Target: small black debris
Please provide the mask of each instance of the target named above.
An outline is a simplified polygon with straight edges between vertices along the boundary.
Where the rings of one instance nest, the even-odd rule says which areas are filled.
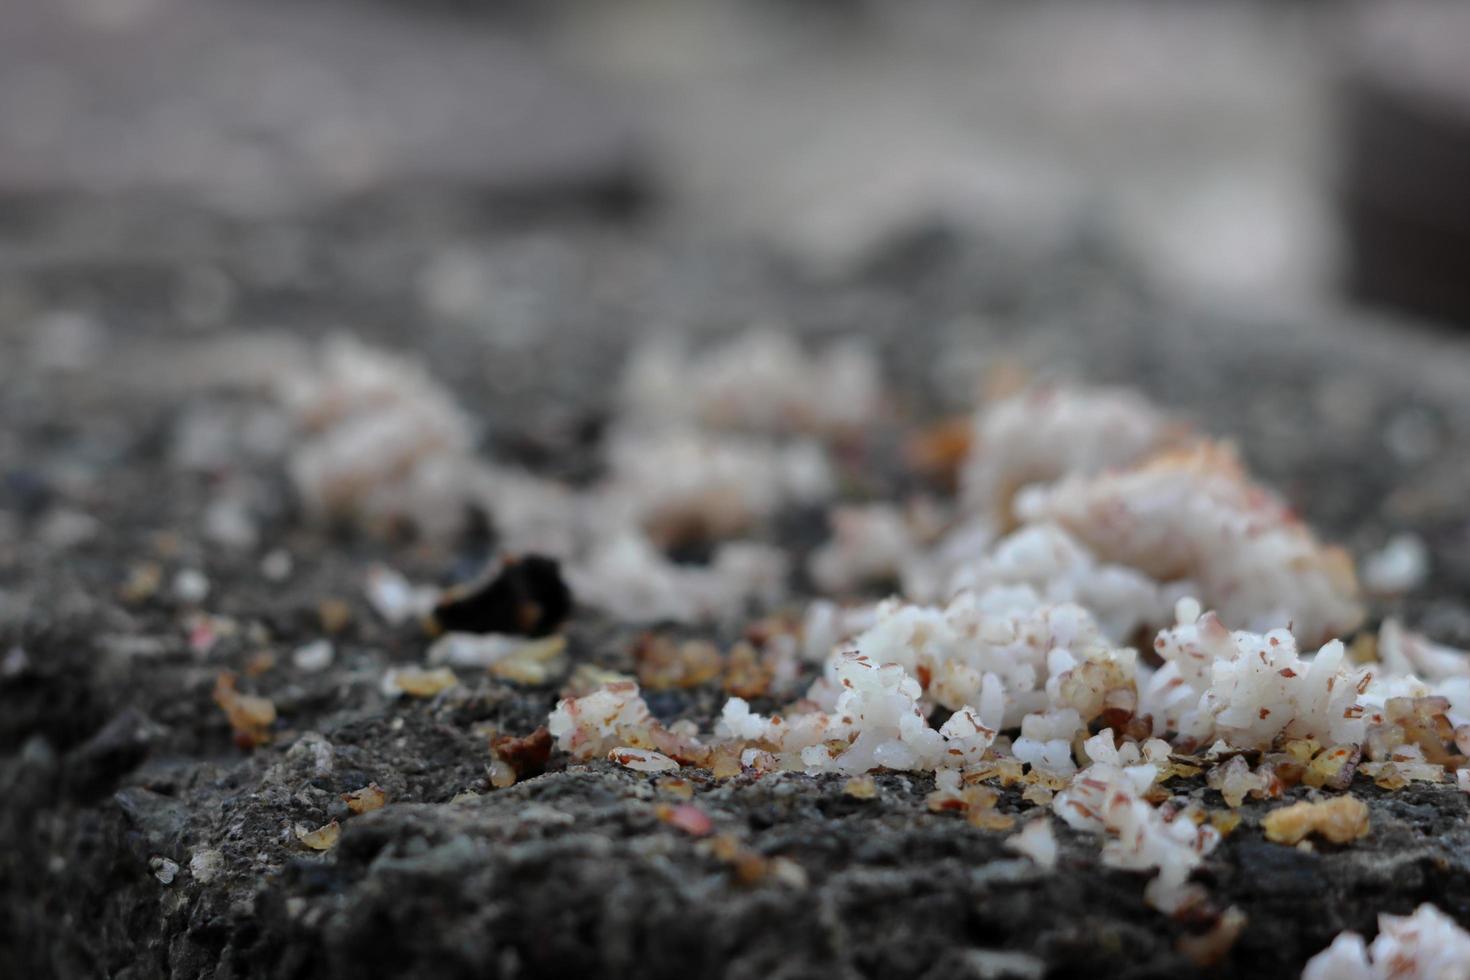
[[[451,591],[435,606],[433,621],[442,631],[513,634],[537,637],[550,635],[566,620],[572,608],[572,594],[562,578],[557,560],[535,554],[506,561],[494,576]]]

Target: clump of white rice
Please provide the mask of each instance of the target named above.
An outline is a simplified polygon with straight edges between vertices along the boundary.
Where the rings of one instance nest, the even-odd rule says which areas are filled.
[[[1374,682],[1374,671],[1347,665],[1342,641],[1332,640],[1309,659],[1300,657],[1294,635],[1284,628],[1261,634],[1228,630],[1214,612],[1201,615],[1194,599],[1179,602],[1179,623],[1159,633],[1153,647],[1166,664],[1149,679],[1140,695],[1145,711],[1153,714],[1156,732],[1170,731],[1199,745],[1218,738],[1235,748],[1264,748],[1281,737],[1314,738],[1327,744],[1362,743],[1368,723],[1381,721],[1380,713],[1360,700]]]
[[[957,548],[954,557],[932,556],[909,563],[904,591],[914,598],[937,598],[936,593],[946,597],[964,591],[981,592],[1000,585],[1026,585],[1050,603],[1075,602],[1091,611],[1105,635],[1117,641],[1128,641],[1141,626],[1165,622],[1176,600],[1195,591],[1191,582],[1160,583],[1134,568],[1103,562],[1065,530],[1053,523],[1040,523],[1018,529],[981,552],[968,554]],[[937,588],[936,578],[945,580],[943,586]]]
[[[732,621],[748,614],[753,606],[771,606],[785,593],[788,560],[784,550],[753,542],[729,542],[718,546],[709,565],[681,565],[670,560],[638,530],[627,530],[596,543],[585,556],[568,565],[565,572],[578,601],[610,611],[626,621],[647,622],[666,620],[685,622],[708,620]]]
[[[809,439],[782,443],[736,435],[710,433],[690,428],[665,428],[647,431],[621,430],[611,434],[607,449],[608,483],[602,488],[604,516],[640,526],[656,540],[674,544],[687,539],[704,540],[726,538],[747,531],[787,507],[820,502],[833,492],[833,479],[824,448]]]
[[[1323,546],[1312,532],[1279,498],[1247,477],[1232,447],[1204,442],[1188,449],[1167,453],[1129,470],[1069,477],[1050,487],[1031,487],[1017,499],[1017,513],[1029,522],[1051,521],[1061,526],[1103,560],[1133,567],[1158,581],[1189,580],[1195,584],[1199,599],[1236,627],[1261,631],[1286,626],[1307,642],[1319,642],[1354,628],[1363,619],[1351,558],[1341,549]]]
[[[1173,913],[1204,898],[1201,889],[1188,883],[1189,874],[1220,841],[1219,832],[1206,823],[1198,823],[1182,810],[1157,808],[1142,797],[1158,776],[1158,764],[1167,760],[1170,750],[1168,743],[1151,739],[1141,747],[1127,742],[1120,751],[1115,745],[1112,731],[1106,730],[1087,740],[1084,747],[1094,763],[1079,773],[1053,801],[1054,812],[1076,829],[1106,832],[1110,838],[1103,848],[1103,862],[1108,865],[1129,870],[1159,872],[1146,888],[1146,897],[1154,907]]]
[[[1347,931],[1338,935],[1331,945],[1309,961],[1302,974],[1302,980],[1465,980],[1470,977],[1470,934],[1432,904],[1424,903],[1408,916],[1379,915],[1379,934],[1369,946],[1356,932]]]
[[[309,512],[330,519],[348,519],[368,529],[390,531],[409,525],[429,536],[444,536],[457,530],[464,515],[466,473],[472,466],[470,454],[473,441],[470,423],[449,395],[418,362],[365,345],[345,334],[327,340],[313,369],[287,372],[279,382],[280,396],[299,430],[287,464],[296,492]]]
[[[1092,475],[1109,468],[1132,464],[1177,443],[1188,430],[1132,389],[1043,384],[982,407],[974,419],[971,451],[961,473],[961,499],[966,511],[995,518],[1002,526],[1010,521],[1012,496],[1029,484],[1050,482],[1068,475]]]
[[[774,434],[804,432],[831,436],[859,432],[875,421],[883,407],[882,370],[871,346],[858,339],[839,340],[809,354],[789,333],[767,328],[755,328],[694,354],[670,338],[653,338],[635,351],[625,372],[622,401],[627,414],[634,420],[651,420],[660,424],[682,420],[713,429],[730,429]]]

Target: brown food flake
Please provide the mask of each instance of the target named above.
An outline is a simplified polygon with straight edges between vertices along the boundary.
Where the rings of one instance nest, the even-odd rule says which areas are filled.
[[[553,740],[546,726],[541,726],[527,736],[495,735],[489,743],[493,754],[512,768],[518,778],[527,778],[544,772],[553,744]]]
[[[1203,934],[1182,936],[1177,945],[1178,950],[1200,968],[1208,968],[1217,964],[1230,952],[1248,922],[1246,914],[1236,907],[1232,906],[1220,915],[1212,927]]]

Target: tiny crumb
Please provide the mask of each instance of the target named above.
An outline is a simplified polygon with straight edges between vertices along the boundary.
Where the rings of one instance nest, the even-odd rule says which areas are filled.
[[[904,446],[905,460],[911,469],[935,479],[949,489],[957,486],[960,471],[971,451],[974,433],[971,418],[966,415],[947,419],[909,436]]]
[[[538,685],[547,683],[564,670],[565,662],[562,656],[566,646],[565,636],[555,635],[521,645],[515,652],[490,666],[489,671],[494,677],[526,685]]]
[[[387,794],[377,783],[373,782],[357,790],[341,794],[341,798],[353,814],[362,814],[382,808],[388,801]]]
[[[234,732],[236,744],[247,749],[255,747],[269,740],[269,731],[277,716],[275,706],[270,699],[252,695],[240,694],[237,689],[237,676],[232,672],[222,672],[217,680],[213,696],[214,700],[225,712]]]
[[[329,850],[337,844],[341,834],[339,822],[334,819],[325,825],[314,830],[306,831],[299,827],[295,831],[299,841],[312,850],[321,851]]]
[[[80,547],[96,539],[103,530],[102,522],[91,515],[78,510],[62,507],[50,510],[42,520],[36,532],[36,538],[54,550],[65,551]]]
[[[458,680],[453,671],[446,667],[428,670],[412,667],[389,671],[385,678],[384,686],[385,690],[390,688],[413,697],[430,698],[457,684]]]
[[[563,697],[582,697],[607,686],[635,680],[631,676],[615,671],[606,669],[590,663],[581,663],[574,669],[561,693]]]
[[[852,798],[864,800],[872,799],[877,796],[877,789],[875,780],[870,776],[857,776],[848,779],[844,785],[843,790],[844,794]]]
[[[529,735],[521,737],[498,735],[491,739],[490,747],[493,754],[511,768],[517,778],[526,778],[544,772],[554,742],[546,726],[540,726]]]
[[[794,860],[783,856],[777,856],[770,859],[767,864],[768,870],[768,877],[774,882],[790,888],[799,890],[807,887],[809,883],[809,878],[804,868]]]
[[[9,648],[0,664],[0,676],[7,678],[14,678],[26,673],[30,666],[30,659],[23,647],[17,645]]]
[[[756,851],[747,847],[737,838],[729,834],[719,834],[707,838],[698,845],[704,853],[729,866],[736,882],[746,887],[769,882],[799,889],[807,886],[808,880],[805,870],[793,861],[781,856],[768,858]]]
[[[1005,845],[1008,849],[1032,859],[1038,866],[1049,870],[1056,867],[1058,856],[1058,847],[1048,818],[1042,817],[1028,822],[1018,834],[1006,839]]]
[[[139,604],[147,601],[157,593],[163,582],[163,566],[157,562],[147,560],[132,567],[120,591],[120,596],[127,604]]]
[[[613,748],[608,754],[608,759],[634,771],[647,772],[655,772],[675,770],[679,768],[679,763],[668,756],[658,752],[625,746]]]
[[[693,784],[688,780],[676,777],[660,779],[656,785],[659,792],[671,798],[687,801],[693,798],[694,792]]]
[[[269,582],[280,583],[289,578],[293,570],[293,560],[289,552],[284,549],[275,549],[268,553],[262,560],[260,564],[261,573]]]
[[[1178,950],[1200,968],[1206,968],[1216,965],[1228,954],[1247,924],[1248,918],[1239,908],[1232,906],[1222,913],[1210,929],[1203,934],[1182,936],[1178,943]]]
[[[1369,831],[1369,812],[1366,803],[1351,796],[1342,796],[1318,802],[1303,801],[1273,810],[1261,821],[1267,839],[1282,844],[1298,844],[1314,832],[1330,842],[1341,844],[1366,836]]]
[[[164,885],[172,884],[179,871],[179,865],[170,859],[155,855],[149,863],[155,877]]]
[[[965,975],[982,980],[1040,980],[1046,975],[1046,962],[1033,955],[1013,950],[971,949],[964,952],[962,961],[966,969]]]
[[[189,863],[190,874],[197,882],[206,883],[216,877],[223,867],[223,855],[220,851],[211,849],[196,851],[192,856]]]
[[[307,673],[317,673],[326,669],[332,664],[335,652],[332,643],[328,640],[322,639],[303,645],[292,652],[292,662],[297,669]]]
[[[968,812],[966,819],[970,824],[978,829],[986,830],[1003,831],[1012,829],[1015,824],[1015,817],[993,810],[973,809]]]
[[[1055,796],[1055,791],[1050,787],[1038,782],[1029,784],[1022,793],[1022,800],[1037,806],[1050,806]]]
[[[1237,828],[1242,818],[1238,811],[1232,810],[1216,810],[1210,812],[1208,818],[1210,825],[1216,829],[1222,836],[1227,836]]]
[[[640,638],[633,647],[633,657],[640,687],[656,691],[695,687],[718,678],[724,669],[724,659],[715,645],[707,641],[693,640],[678,642],[668,636],[650,633]]]
[[[517,781],[515,769],[502,759],[494,759],[488,767],[488,775],[491,785],[499,789],[507,788]]]
[[[1385,597],[1405,594],[1419,587],[1428,575],[1430,567],[1429,550],[1422,538],[1412,532],[1395,536],[1380,550],[1368,556],[1363,563],[1361,578],[1364,587],[1372,594]]]
[[[204,511],[202,531],[205,538],[213,544],[243,551],[255,548],[259,539],[259,530],[246,501],[234,496],[225,496],[212,501]]]
[[[245,664],[244,672],[247,677],[258,677],[272,670],[276,664],[276,657],[274,653],[268,650],[260,650],[250,656]]]
[[[714,829],[713,821],[704,811],[690,804],[669,805],[660,803],[656,808],[656,814],[659,820],[696,837],[708,836]]]
[[[389,625],[396,626],[425,615],[431,610],[438,596],[438,591],[431,587],[414,585],[402,574],[386,565],[376,564],[368,568],[364,591],[371,607]]]
[[[174,577],[171,586],[174,597],[180,602],[191,605],[198,605],[206,599],[210,591],[210,582],[203,572],[192,568],[186,568],[178,571]]]
[[[342,632],[350,625],[352,617],[351,607],[346,601],[339,598],[328,598],[321,601],[318,605],[318,614],[322,630],[330,635],[336,635]]]

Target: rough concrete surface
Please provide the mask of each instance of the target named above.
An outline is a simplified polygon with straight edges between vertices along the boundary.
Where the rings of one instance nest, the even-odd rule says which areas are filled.
[[[1373,605],[1369,626],[1394,611],[1445,643],[1470,644],[1470,342],[1460,335],[1345,311],[1273,317],[1163,302],[1146,288],[1128,249],[1089,231],[1024,245],[915,215],[837,263],[812,264],[588,186],[628,186],[628,157],[612,150],[528,211],[522,184],[496,179],[472,189],[444,175],[379,184],[343,199],[246,216],[148,188],[66,187],[6,195],[0,256],[0,975],[73,977],[805,977],[1178,976],[1198,971],[1179,941],[1202,930],[1144,905],[1145,877],[1102,867],[1096,841],[1058,826],[1062,860],[1049,872],[1002,848],[1003,835],[925,808],[930,777],[880,773],[875,799],[853,799],[837,777],[680,775],[689,785],[554,754],[545,773],[496,790],[487,776],[489,730],[523,736],[544,722],[565,678],[535,688],[479,677],[428,701],[384,698],[378,682],[388,666],[421,663],[428,639],[416,624],[388,627],[365,605],[361,575],[374,560],[441,585],[472,577],[494,550],[493,527],[446,548],[368,541],[303,522],[278,458],[253,454],[247,433],[259,400],[227,387],[237,360],[301,345],[340,327],[421,355],[482,425],[482,451],[567,480],[586,480],[621,358],[645,329],[677,327],[705,337],[768,321],[814,338],[856,331],[878,343],[897,396],[888,428],[874,435],[856,497],[882,497],[908,485],[896,447],[904,432],[967,406],[972,370],[1011,362],[1044,374],[1133,384],[1209,432],[1237,439],[1248,462],[1330,537],[1364,555],[1401,530],[1419,532],[1432,552],[1430,580],[1404,599]],[[1360,777],[1354,792],[1371,801],[1372,834],[1354,845],[1293,849],[1264,841],[1257,802],[1198,874],[1219,907],[1238,906],[1249,924],[1211,976],[1292,976],[1338,932],[1427,901],[1470,924],[1470,798],[1446,785],[1383,793]],[[263,650],[276,661],[248,681],[281,715],[269,745],[242,751],[210,695],[223,669],[248,675]],[[569,661],[627,670],[638,627],[578,608],[568,627]],[[744,852],[791,862],[757,880],[656,814],[685,791]],[[204,511],[224,483],[249,486],[260,540],[229,548],[204,538]],[[211,586],[202,607],[239,625],[203,655],[191,647],[191,604],[171,594],[173,573],[200,568]],[[322,602],[347,603],[330,667],[310,673],[292,664],[291,651],[324,635]],[[715,685],[649,697],[656,715],[709,722],[724,696]],[[773,532],[799,556],[822,538],[821,515],[787,514]],[[375,782],[388,794],[384,809],[352,815],[339,795]],[[141,600],[123,593],[143,562],[165,569],[163,588]],[[182,448],[201,414],[221,420],[202,457]],[[297,836],[337,819],[341,843],[319,854]],[[293,557],[284,581],[265,576],[261,559],[281,547]],[[1215,792],[1184,783],[1178,790],[1218,806]]]

